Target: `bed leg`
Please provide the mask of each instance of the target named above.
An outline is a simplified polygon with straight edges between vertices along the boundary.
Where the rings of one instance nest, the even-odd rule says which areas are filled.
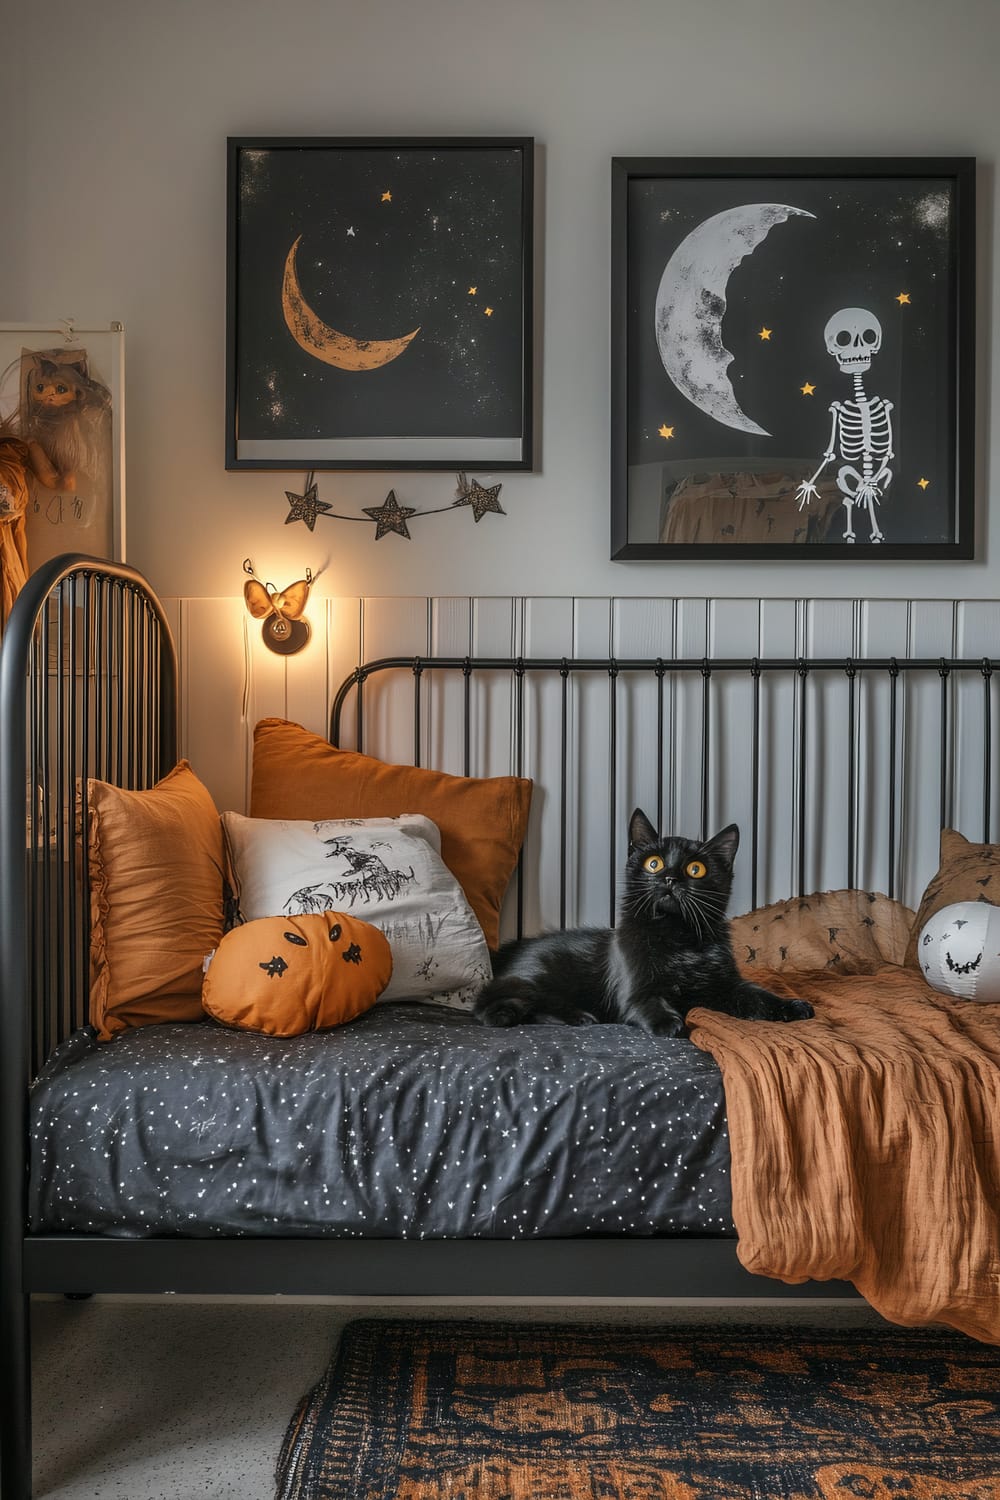
[[[3,1500],[31,1500],[32,1488],[31,1416],[30,1297],[8,1286],[0,1290],[0,1389],[4,1393],[0,1405],[0,1494]]]

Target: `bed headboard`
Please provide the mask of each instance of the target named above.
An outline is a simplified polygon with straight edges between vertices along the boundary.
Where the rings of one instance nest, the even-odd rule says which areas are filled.
[[[56,558],[32,574],[11,612],[0,654],[0,962],[4,1047],[34,1070],[59,1041],[86,1021],[89,990],[89,920],[87,846],[76,831],[87,826],[87,778],[107,780],[129,788],[147,788],[175,763],[177,747],[177,679],[174,649],[164,612],[141,574],[127,567],[76,555]]]
[[[762,658],[644,659],[417,657],[386,658],[364,663],[341,685],[332,704],[330,739],[380,756],[463,774],[531,775],[536,782],[528,839],[505,916],[504,937],[551,926],[614,921],[616,884],[627,853],[627,819],[636,804],[662,829],[704,837],[733,820],[743,834],[731,909],[736,913],[793,894],[850,885],[879,890],[914,905],[937,865],[940,828],[955,826],[976,842],[996,840],[1000,809],[994,764],[997,660],[986,658]]]

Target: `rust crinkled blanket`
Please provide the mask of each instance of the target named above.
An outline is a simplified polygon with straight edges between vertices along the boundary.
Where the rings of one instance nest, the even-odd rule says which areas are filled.
[[[847,1278],[881,1314],[898,1324],[947,1323],[981,1340],[1000,1344],[1000,1005],[952,1002],[930,990],[917,972],[889,965],[873,975],[833,978],[817,974],[763,978],[775,992],[811,1000],[817,1017],[793,1025],[739,1021],[701,1008],[689,1014],[693,1042],[713,1055],[723,1072],[732,1151],[733,1208],[740,1260],[750,1271],[792,1282]]]

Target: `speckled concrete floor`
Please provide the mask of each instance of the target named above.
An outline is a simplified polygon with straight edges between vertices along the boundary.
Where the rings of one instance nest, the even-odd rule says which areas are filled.
[[[35,1500],[272,1500],[274,1458],[296,1402],[324,1369],[343,1324],[356,1316],[468,1318],[527,1321],[595,1321],[639,1325],[706,1321],[742,1323],[871,1326],[882,1320],[861,1302],[726,1306],[647,1304],[535,1304],[291,1303],[286,1299],[240,1303],[96,1298],[86,1302],[38,1301],[33,1308]]]

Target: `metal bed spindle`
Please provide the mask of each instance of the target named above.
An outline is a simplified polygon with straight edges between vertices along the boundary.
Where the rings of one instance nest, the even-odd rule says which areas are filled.
[[[991,777],[992,755],[992,665],[988,659],[984,658],[981,666],[984,690],[984,754],[983,777],[983,842],[989,842],[991,823]]]
[[[799,706],[797,740],[798,745],[797,768],[796,867],[796,894],[801,897],[806,893],[806,841],[807,791],[806,763],[808,692],[807,688],[809,667],[801,658],[796,667],[799,686]]]

